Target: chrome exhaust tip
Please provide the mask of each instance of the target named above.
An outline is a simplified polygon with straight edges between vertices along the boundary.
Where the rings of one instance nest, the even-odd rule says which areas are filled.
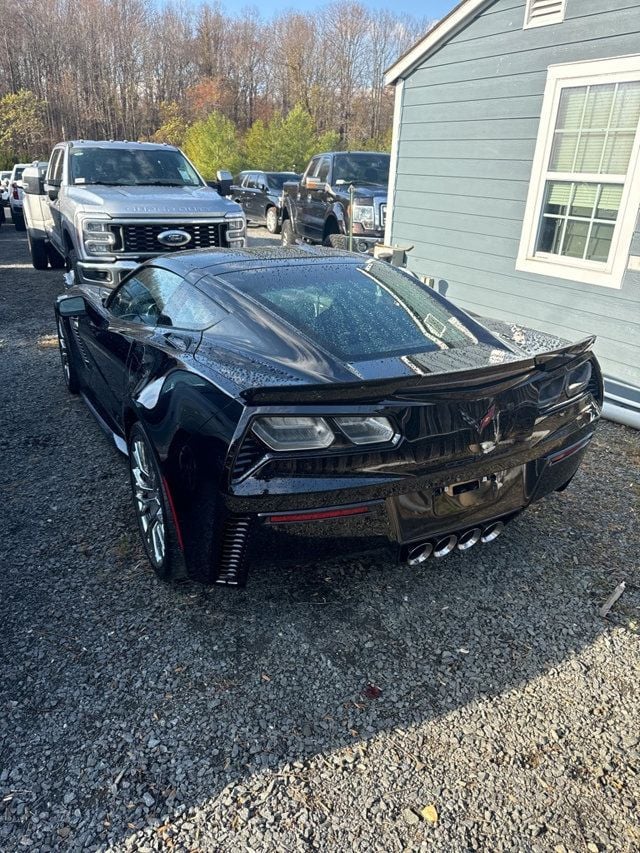
[[[481,539],[482,543],[488,543],[493,541],[501,535],[505,526],[503,522],[497,521],[487,526],[484,530]]]
[[[454,534],[444,537],[437,542],[433,550],[433,555],[437,558],[442,558],[448,555],[455,549],[458,539],[458,537]]]
[[[430,557],[433,550],[433,546],[429,541],[416,546],[410,549],[407,560],[408,565],[413,566],[422,564]]]
[[[457,544],[457,549],[460,551],[466,551],[478,543],[482,536],[482,532],[480,528],[473,528],[460,535]]]

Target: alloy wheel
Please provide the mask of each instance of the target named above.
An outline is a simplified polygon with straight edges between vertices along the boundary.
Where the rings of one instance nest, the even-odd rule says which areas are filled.
[[[166,552],[165,525],[160,479],[150,457],[150,453],[145,441],[136,437],[133,441],[131,447],[131,470],[133,481],[134,501],[140,527],[149,557],[156,568],[162,566]]]
[[[273,234],[277,233],[278,227],[278,215],[277,211],[275,207],[271,207],[267,210],[266,217],[266,226],[268,231]]]

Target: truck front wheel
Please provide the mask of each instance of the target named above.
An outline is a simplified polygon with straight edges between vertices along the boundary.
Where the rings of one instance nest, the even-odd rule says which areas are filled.
[[[44,239],[33,237],[29,231],[27,231],[27,239],[33,267],[38,270],[46,270],[48,267],[48,255],[46,243]]]
[[[51,269],[65,269],[65,260],[53,246],[49,243],[47,247],[47,251],[49,263]]]
[[[70,249],[67,254],[65,261],[65,267],[68,272],[73,272],[74,276],[74,285],[80,284],[81,282],[78,272],[77,257],[76,253],[74,249]]]
[[[282,224],[281,239],[281,244],[284,246],[288,246],[295,245],[296,239],[290,219],[285,219]]]

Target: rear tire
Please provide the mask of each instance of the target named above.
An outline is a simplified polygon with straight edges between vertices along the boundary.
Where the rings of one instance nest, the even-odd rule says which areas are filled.
[[[30,232],[27,230],[27,239],[33,267],[38,270],[47,270],[49,261],[46,241],[44,239],[32,237]]]
[[[296,237],[292,227],[291,220],[289,219],[285,219],[282,224],[281,233],[281,242],[282,246],[291,246],[296,244]]]
[[[270,206],[266,212],[266,227],[270,234],[278,234],[281,230],[277,208],[274,206]]]
[[[168,581],[186,576],[184,558],[180,545],[180,536],[174,519],[171,502],[160,467],[157,455],[149,437],[140,423],[135,423],[130,432],[128,441],[130,477],[134,508],[143,545],[148,558],[158,578]]]
[[[14,215],[12,212],[12,216],[16,231],[24,232],[26,230],[26,226],[23,214],[15,213]]]

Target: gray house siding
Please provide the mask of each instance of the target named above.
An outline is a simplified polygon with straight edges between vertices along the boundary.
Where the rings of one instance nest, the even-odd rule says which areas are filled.
[[[608,58],[640,51],[640,6],[636,0],[567,0],[566,19],[559,24],[523,30],[525,0],[497,0],[409,75],[404,83],[391,233],[392,243],[415,245],[409,256],[410,269],[435,279],[439,290],[461,305],[484,315],[513,320],[573,339],[597,333],[597,352],[609,378],[637,387],[640,402],[640,273],[627,270],[620,290],[515,271],[548,65]],[[640,224],[638,220],[630,254],[640,254]]]

